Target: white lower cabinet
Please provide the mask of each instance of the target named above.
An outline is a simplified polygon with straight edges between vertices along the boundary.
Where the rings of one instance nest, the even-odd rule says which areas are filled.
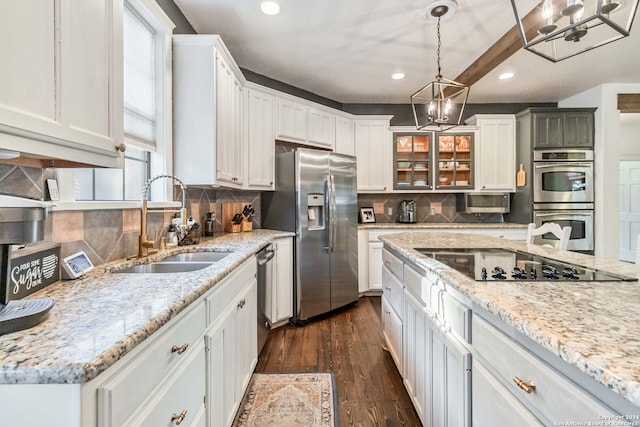
[[[473,427],[493,427],[501,425],[510,426],[521,426],[526,427],[543,426],[534,415],[520,402],[488,371],[484,364],[475,360],[473,368],[473,381],[472,392],[473,400],[472,404],[473,408]]]
[[[382,329],[384,338],[387,348],[402,375],[402,335],[403,325],[400,317],[390,305],[383,295],[381,306],[382,310]]]
[[[272,287],[270,291],[267,288],[265,298],[265,310],[269,322],[273,325],[285,321],[293,316],[293,242],[292,238],[277,239],[273,242],[275,253],[275,259],[273,263],[272,280]]]
[[[205,335],[207,392],[208,425],[212,427],[217,426],[231,426],[243,395],[257,362],[257,283],[255,275],[255,262],[252,258],[236,270],[231,279],[233,286],[222,287],[207,298],[210,326]]]
[[[427,329],[425,308],[423,302],[415,297],[412,292],[405,288],[404,293],[403,349],[404,363],[403,362],[404,371],[403,379],[405,387],[413,403],[417,413],[423,424],[427,424],[424,419],[429,415],[429,411],[425,411],[426,395],[428,377],[427,372],[429,359],[427,351]]]
[[[475,354],[507,391],[544,425],[556,425],[563,422],[572,421],[586,425],[601,423],[603,417],[616,417],[615,413],[584,389],[578,386],[553,367],[542,361],[528,349],[522,346],[484,319],[475,314],[473,315],[474,347]],[[515,330],[512,336],[516,336]]]
[[[370,261],[368,267],[368,275],[369,281],[367,291],[378,291],[382,289],[382,278],[381,274],[382,268],[382,257],[383,243],[380,241],[370,242],[368,244],[368,258]]]

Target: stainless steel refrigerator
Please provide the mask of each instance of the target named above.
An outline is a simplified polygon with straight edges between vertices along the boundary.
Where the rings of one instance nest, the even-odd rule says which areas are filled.
[[[349,304],[358,300],[357,265],[357,209],[356,162],[355,157],[311,149],[298,149],[276,155],[276,183],[274,192],[262,192],[261,211],[262,227],[272,229],[295,232],[294,258],[294,322],[301,323],[310,318]]]

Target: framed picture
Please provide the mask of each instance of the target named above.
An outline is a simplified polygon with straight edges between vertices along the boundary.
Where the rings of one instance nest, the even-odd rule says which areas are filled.
[[[359,209],[360,221],[362,223],[375,223],[375,215],[372,207],[364,207],[366,208],[361,208]]]

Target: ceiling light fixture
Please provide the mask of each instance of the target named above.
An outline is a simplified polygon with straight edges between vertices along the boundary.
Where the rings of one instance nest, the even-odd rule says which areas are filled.
[[[0,159],[14,159],[20,157],[20,153],[16,151],[12,150],[4,149],[0,149]]]
[[[393,73],[391,77],[394,80],[400,80],[405,78],[405,74],[401,72],[395,72],[397,73]]]
[[[281,9],[279,4],[274,1],[263,1],[260,6],[261,10],[264,14],[272,16],[274,15],[278,15],[279,14]]]
[[[544,0],[532,10],[523,9],[526,2],[522,0],[511,0],[511,2],[524,48],[541,56],[553,62],[557,62],[623,38],[629,36],[632,23],[638,8],[639,0]]]
[[[514,76],[514,73],[512,72],[505,72],[501,74],[500,74],[498,78],[501,80],[505,80],[510,79]]]
[[[445,16],[450,18],[457,6],[456,2],[451,0],[437,0],[428,4],[424,10],[437,20],[437,66],[438,72],[436,78],[411,96],[411,101],[416,127],[419,130],[429,126],[436,126],[441,130],[450,129],[457,126],[461,123],[462,116],[468,97],[469,87],[461,83],[443,77],[441,73],[440,56],[441,43],[440,36],[440,21]]]

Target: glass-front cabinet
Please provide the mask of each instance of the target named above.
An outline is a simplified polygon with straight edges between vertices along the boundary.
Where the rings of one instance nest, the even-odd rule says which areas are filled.
[[[473,188],[473,133],[445,133],[424,132],[420,133],[394,133],[394,190],[440,190],[444,191]]]

